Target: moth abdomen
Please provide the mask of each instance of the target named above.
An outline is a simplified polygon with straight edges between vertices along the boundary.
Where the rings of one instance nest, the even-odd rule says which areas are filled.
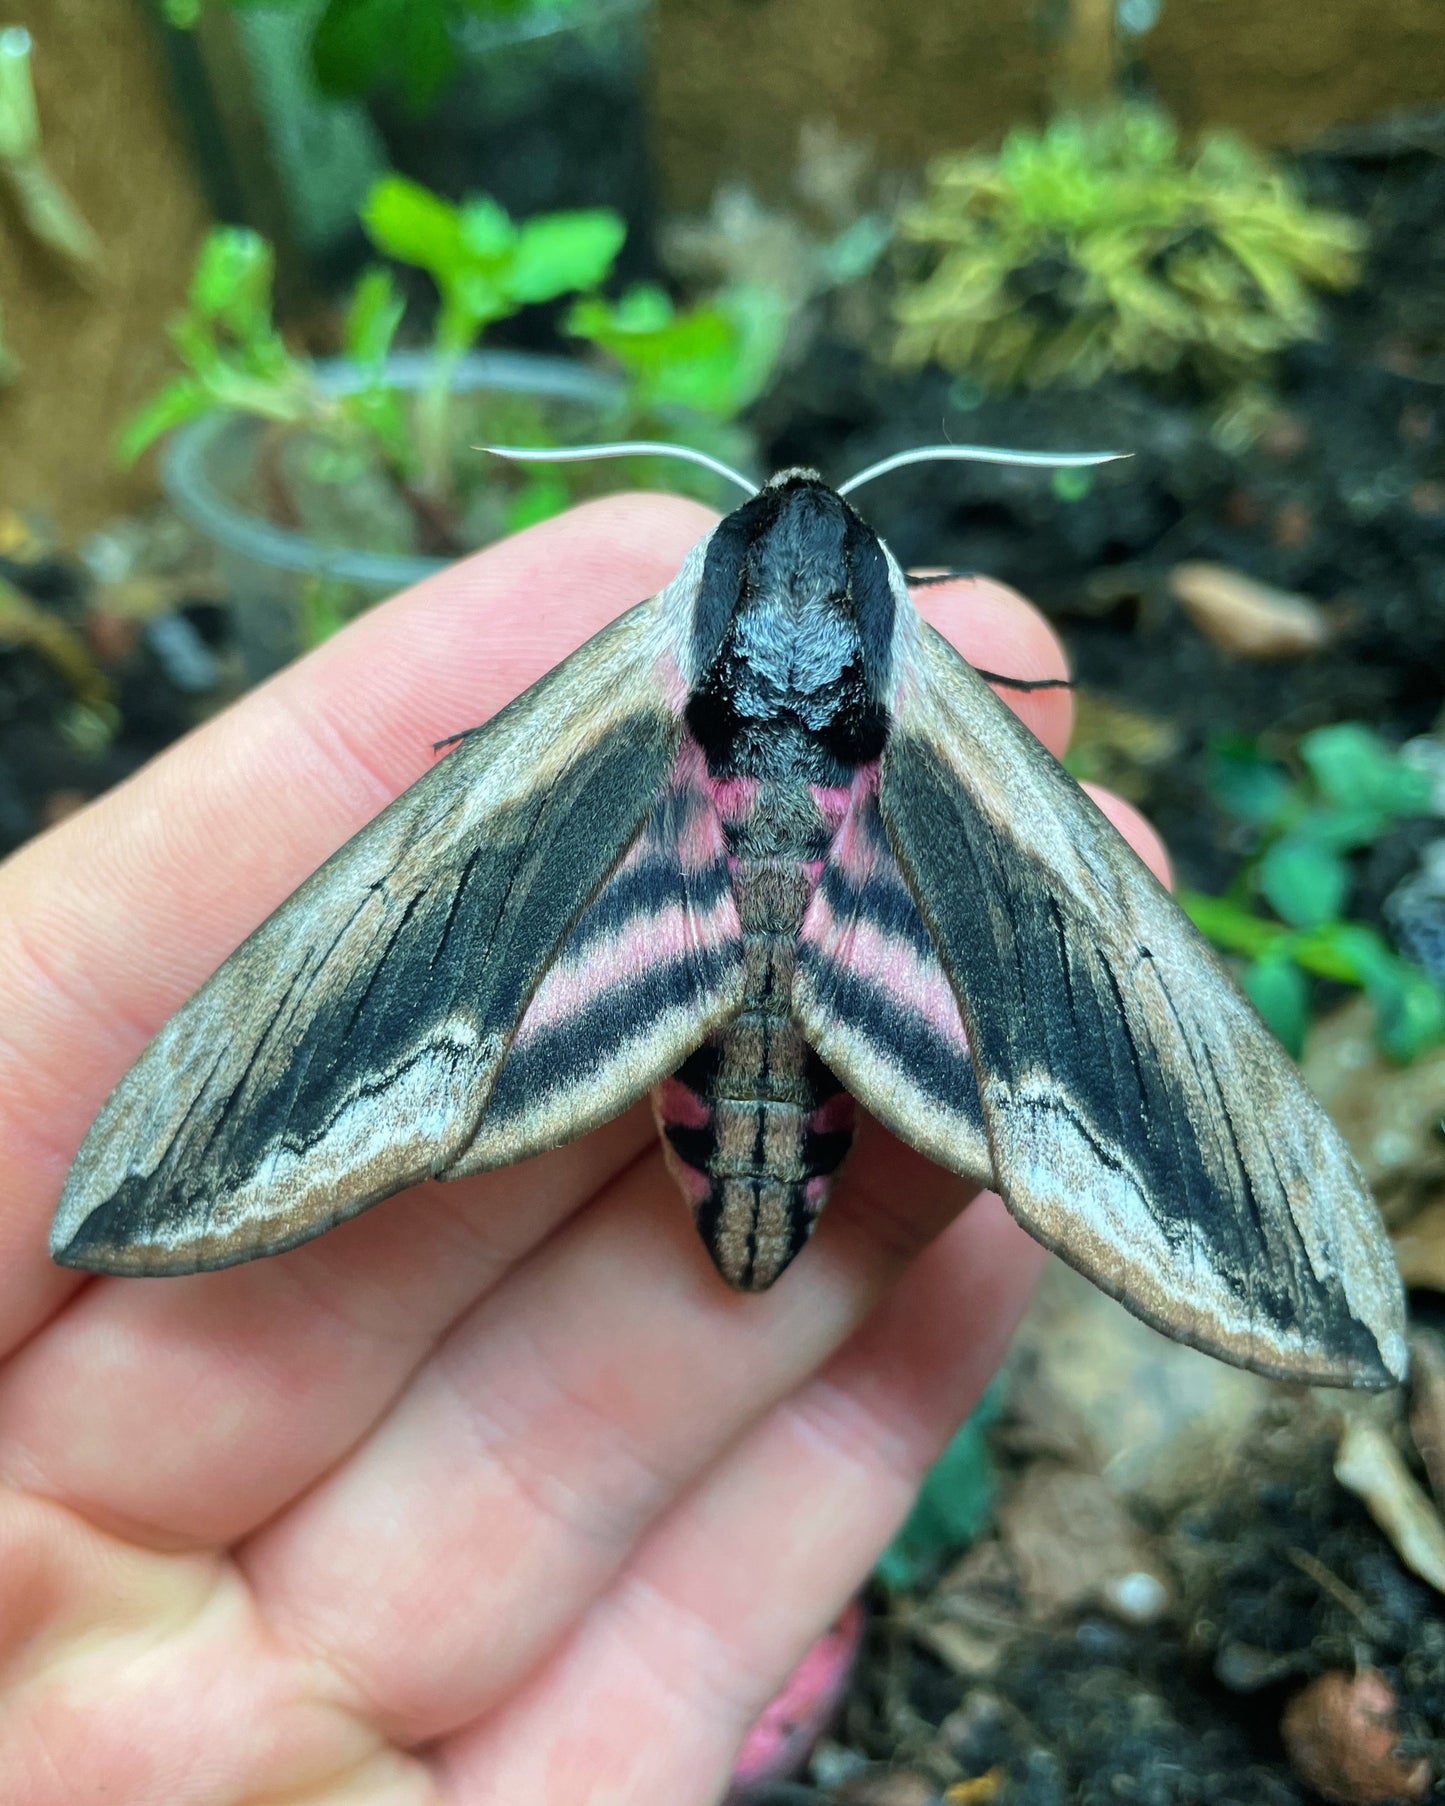
[[[732,878],[743,930],[744,992],[742,1007],[657,1093],[656,1109],[669,1164],[692,1207],[698,1228],[721,1275],[739,1289],[759,1290],[771,1285],[805,1244],[852,1139],[853,1101],[809,1045],[792,1014],[798,935],[816,880],[816,870],[801,852],[819,819],[809,799],[809,825],[801,822],[792,859],[733,857]],[[750,815],[741,817],[738,844],[747,844]]]
[[[657,1112],[670,1167],[692,1205],[697,1227],[721,1275],[739,1290],[761,1290],[771,1285],[806,1243],[853,1137],[853,1098],[828,1075],[829,1094],[810,1107],[771,1097],[701,1096],[676,1078],[658,1089]]]

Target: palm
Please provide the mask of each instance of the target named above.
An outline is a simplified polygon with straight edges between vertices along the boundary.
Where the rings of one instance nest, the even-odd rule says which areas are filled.
[[[87,1282],[48,1263],[44,1233],[69,1159],[106,1091],[166,1015],[273,904],[424,765],[428,742],[489,713],[608,616],[664,579],[706,522],[691,505],[634,499],[585,509],[490,552],[374,614],[178,748],[145,775],[0,869],[0,1523],[0,1796],[8,1805],[223,1806],[262,1798],[342,1806],[421,1802],[707,1802],[719,1796],[745,1726],[867,1570],[930,1459],[994,1367],[1032,1279],[1036,1252],[990,1199],[954,1222],[966,1189],[879,1133],[864,1134],[812,1250],[764,1298],[731,1296],[710,1272],[639,1111],[574,1145],[483,1180],[420,1188],[281,1258],[189,1280]],[[1048,630],[1016,597],[977,583],[937,594],[933,614],[980,665],[1036,676],[1059,668]],[[1066,704],[1034,698],[1031,718],[1055,747],[1066,732]]]

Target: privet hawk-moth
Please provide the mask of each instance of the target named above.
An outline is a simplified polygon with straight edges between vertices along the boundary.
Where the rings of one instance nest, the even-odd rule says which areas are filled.
[[[1377,1214],[1343,1140],[1211,950],[1094,805],[970,666],[917,614],[894,556],[846,499],[809,470],[785,470],[710,531],[664,590],[625,613],[454,749],[331,858],[238,949],[160,1032],[101,1110],[74,1163],[53,1226],[57,1261],[120,1275],[194,1272],[289,1248],[419,1179],[481,1173],[583,1134],[651,1091],[667,1157],[719,1272],[736,1288],[770,1287],[805,1244],[852,1139],[854,1099],[932,1160],[996,1189],[1025,1228],[1146,1320],[1174,1337],[1261,1372],[1324,1384],[1390,1385],[1405,1369],[1401,1287]]]

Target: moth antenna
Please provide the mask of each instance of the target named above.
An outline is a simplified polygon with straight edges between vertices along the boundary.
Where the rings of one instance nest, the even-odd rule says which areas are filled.
[[[1079,468],[1092,466],[1134,455],[1114,452],[1046,453],[976,446],[945,444],[915,448],[894,454],[868,467],[837,486],[837,493],[844,496],[878,477],[909,465],[931,461],[954,460],[1049,469]]]
[[[487,445],[476,448],[497,456],[519,462],[561,462],[584,461],[639,455],[670,456],[694,463],[736,484],[751,498],[759,493],[759,486],[744,475],[721,461],[692,447],[664,442],[639,441],[602,444],[570,448],[541,448]]]

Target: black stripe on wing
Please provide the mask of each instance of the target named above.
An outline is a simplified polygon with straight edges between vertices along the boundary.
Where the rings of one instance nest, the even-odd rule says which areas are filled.
[[[740,1006],[743,988],[743,940],[729,870],[724,828],[715,810],[700,750],[685,737],[673,772],[635,844],[560,944],[519,1025],[474,1140],[446,1174],[455,1176],[507,1164],[574,1137],[617,1115],[671,1072]]]
[[[859,1101],[890,1129],[943,1165],[987,1183],[990,1167],[975,1073],[953,989],[915,901],[889,847],[872,790],[861,787],[822,873],[801,932],[794,988],[794,1013],[811,1045]]]

